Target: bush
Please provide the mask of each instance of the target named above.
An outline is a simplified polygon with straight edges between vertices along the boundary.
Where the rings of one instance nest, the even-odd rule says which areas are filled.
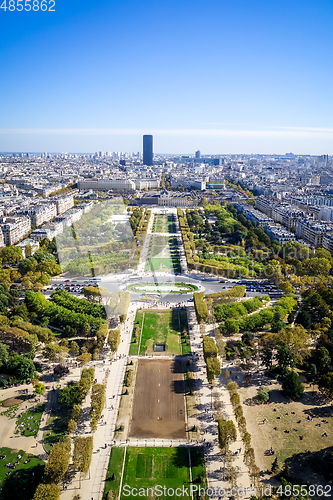
[[[262,402],[268,402],[269,398],[269,392],[265,389],[259,389],[258,392],[258,399]]]
[[[284,375],[282,384],[282,388],[285,394],[290,398],[294,400],[300,398],[302,395],[304,391],[304,386],[301,382],[298,373],[290,370],[289,369],[285,375]]]

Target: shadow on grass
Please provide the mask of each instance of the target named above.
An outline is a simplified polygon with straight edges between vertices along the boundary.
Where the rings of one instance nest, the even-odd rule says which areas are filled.
[[[15,499],[24,500],[30,500],[34,495],[37,485],[42,481],[42,477],[44,473],[44,465],[38,465],[34,467],[29,469],[21,469],[13,472],[10,476],[6,481],[0,493],[0,500],[11,500]]]
[[[289,476],[295,483],[300,484],[304,483],[311,484],[316,484],[320,483],[319,475],[323,476],[328,481],[333,481],[333,446],[315,452],[311,452],[295,454],[285,461],[289,468]]]

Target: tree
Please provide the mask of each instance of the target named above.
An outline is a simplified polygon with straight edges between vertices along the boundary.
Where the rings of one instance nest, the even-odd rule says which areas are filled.
[[[60,498],[60,486],[56,484],[39,484],[34,495],[33,500],[59,500]]]
[[[276,360],[277,358],[279,368],[283,371],[286,371],[288,367],[294,367],[296,363],[296,360],[294,355],[291,349],[287,343],[283,341],[282,341],[278,343],[277,349]]]
[[[32,248],[30,244],[27,244],[25,247],[25,257],[30,257],[32,254]]]
[[[78,356],[80,352],[79,346],[76,341],[72,341],[70,345],[69,353],[74,356]]]
[[[259,389],[257,394],[260,401],[263,402],[268,402],[269,398],[269,392],[265,389]]]
[[[69,434],[73,434],[76,431],[77,427],[77,423],[74,419],[70,419],[68,423],[68,427],[67,429]]]
[[[16,264],[23,259],[22,251],[21,248],[14,245],[11,245],[6,247],[1,250],[1,256],[4,264]]]
[[[270,370],[272,367],[273,355],[272,348],[268,346],[264,346],[261,351],[260,354],[262,364],[266,367],[267,370]]]
[[[64,358],[67,357],[68,349],[67,347],[59,345],[60,344],[49,344],[44,348],[43,352],[43,356],[52,362],[62,363],[64,362]]]
[[[329,354],[329,351],[324,347],[319,347],[316,352],[315,357],[316,361],[317,369],[319,373],[323,373],[328,370],[331,364],[331,358]]]
[[[223,453],[226,453],[229,447],[230,441],[236,441],[237,437],[237,433],[236,428],[232,420],[228,420],[221,418],[218,421],[218,435],[219,445]]]
[[[65,436],[64,441],[55,443],[49,455],[48,460],[45,467],[45,474],[48,482],[53,483],[58,483],[64,478],[67,473],[69,465],[71,445],[71,441],[69,436]]]
[[[230,378],[230,373],[228,369],[225,369],[224,373],[224,377],[226,380]]]
[[[43,383],[39,382],[34,387],[34,391],[36,395],[43,395],[46,389],[46,387]]]
[[[78,362],[79,360],[80,366],[84,366],[91,361],[92,357],[90,353],[82,353],[81,355],[77,357]]]
[[[27,357],[18,355],[13,355],[15,356],[11,356],[7,362],[7,369],[9,373],[13,373],[20,380],[26,380],[32,378],[36,370],[35,366],[32,360]]]
[[[0,342],[0,365],[1,365],[5,364],[8,358],[8,346]]]
[[[282,388],[285,394],[291,399],[296,400],[294,399],[299,399],[302,395],[304,391],[304,386],[301,382],[298,373],[287,369],[287,373],[284,375],[282,384]]]
[[[82,400],[82,396],[80,392],[77,384],[71,384],[67,386],[59,393],[58,400],[64,405],[70,408],[74,407],[74,405],[81,404]]]
[[[71,415],[72,419],[78,422],[81,414],[81,406],[78,404],[74,404],[73,408],[72,409]]]
[[[74,444],[73,459],[73,468],[85,474],[88,472],[91,462],[92,455],[93,449],[93,436],[83,437],[76,437]]]
[[[316,381],[318,374],[317,367],[316,365],[312,363],[310,367],[310,369],[308,377],[309,381],[314,385],[315,381]]]
[[[333,399],[333,372],[329,372],[325,374],[319,379],[319,381],[318,385],[320,392],[330,399]]]
[[[290,282],[288,281],[281,281],[279,285],[282,292],[287,294],[292,292],[293,290],[293,288]]]
[[[59,364],[54,367],[53,372],[55,378],[60,378],[68,374],[69,373],[69,369],[67,366]]]

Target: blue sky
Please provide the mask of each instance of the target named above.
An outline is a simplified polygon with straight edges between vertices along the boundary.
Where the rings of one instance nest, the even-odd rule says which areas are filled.
[[[114,151],[137,151],[142,149],[142,133],[153,133],[156,153],[189,153],[199,148],[204,153],[268,153],[333,154],[333,100],[332,96],[333,0],[300,1],[196,0],[107,0],[55,0],[55,12],[11,12],[0,9],[0,59],[1,63],[0,92],[0,151],[71,151],[75,152]]]

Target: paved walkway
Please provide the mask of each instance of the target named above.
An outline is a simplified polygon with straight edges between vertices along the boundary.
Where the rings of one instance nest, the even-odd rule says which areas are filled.
[[[97,383],[106,383],[106,402],[102,417],[94,434],[94,449],[90,469],[86,478],[80,478],[80,474],[76,474],[71,482],[61,494],[61,500],[72,500],[74,489],[81,487],[79,491],[82,500],[101,500],[103,495],[104,485],[113,439],[122,389],[132,331],[137,307],[137,304],[131,304],[129,308],[127,318],[123,326],[121,324],[121,341],[116,355],[113,361],[109,360],[110,351],[108,346],[103,349],[103,360],[91,363],[95,368],[95,378],[97,378]],[[83,403],[81,416],[77,430],[76,435],[91,435],[89,410],[90,408],[90,395],[88,395]]]
[[[214,385],[209,384],[207,380],[206,367],[202,352],[202,340],[199,327],[197,323],[194,306],[190,304],[187,308],[188,320],[190,328],[190,335],[192,350],[196,355],[195,370],[195,374],[197,382],[198,408],[198,416],[204,437],[206,466],[207,477],[209,486],[230,489],[232,486],[229,482],[224,480],[224,458],[218,445],[218,433],[217,418],[221,417],[233,421],[237,429],[237,423],[234,416],[232,407],[224,379],[223,374],[216,380]],[[233,461],[232,465],[238,472],[237,483],[237,487],[250,488],[251,484],[251,480],[246,466],[243,461],[244,445],[237,430],[237,441],[230,443],[230,450],[233,455]],[[206,334],[214,337],[212,325],[206,325]],[[216,410],[216,403],[220,405],[220,410]],[[249,495],[242,498],[249,498],[253,495]]]
[[[121,327],[121,341],[114,361],[109,361],[109,347],[105,346],[103,352],[104,360],[95,363],[95,377],[98,383],[106,382],[106,403],[101,421],[94,435],[94,448],[90,470],[86,478],[81,480],[78,473],[61,495],[61,500],[72,500],[75,488],[81,487],[79,491],[82,500],[102,500],[104,485],[112,445],[151,446],[190,446],[198,443],[185,440],[141,440],[135,439],[114,441],[114,434],[130,343],[137,308],[145,305],[132,303],[129,308],[127,320]],[[198,408],[197,419],[202,432],[206,464],[208,483],[210,487],[231,488],[230,484],[224,480],[222,456],[218,447],[216,413],[213,407],[215,400],[220,400],[224,417],[235,421],[228,392],[221,376],[212,390],[207,382],[206,369],[202,354],[202,340],[193,305],[187,302],[187,310],[192,350],[195,354],[195,371],[197,383]],[[83,404],[82,417],[77,428],[77,435],[90,435],[90,421],[89,417],[90,399],[89,394]],[[249,487],[251,483],[247,470],[243,462],[243,455],[240,453],[235,456],[233,466],[239,468],[240,474],[237,480],[238,486]],[[138,274],[144,272],[152,226],[155,212],[160,212],[157,208],[152,213],[138,268]],[[178,219],[176,215],[177,237],[182,258],[182,271],[187,272],[186,260],[179,230]],[[229,447],[234,454],[239,448],[245,448],[238,435],[238,440]],[[161,303],[156,306],[163,309],[170,305]]]

